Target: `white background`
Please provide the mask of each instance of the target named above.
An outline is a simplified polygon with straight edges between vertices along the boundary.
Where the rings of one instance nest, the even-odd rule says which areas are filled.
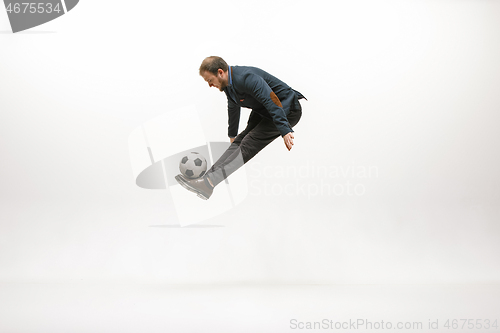
[[[6,11],[0,11],[0,282],[97,282],[191,284],[447,284],[454,283],[497,284],[500,280],[499,252],[500,118],[500,2],[490,1],[226,1],[81,1],[72,11],[58,19],[25,32],[11,34]],[[128,134],[147,120],[190,103],[197,104],[207,141],[227,140],[226,95],[208,87],[198,73],[200,62],[208,55],[220,55],[231,65],[253,65],[268,71],[304,94],[303,117],[295,129],[295,145],[289,153],[280,137],[247,164],[251,192],[240,206],[197,227],[179,228],[168,191],[141,189],[135,185],[128,148]],[[323,167],[347,171],[370,167],[378,171],[365,178],[353,173],[328,177],[279,175],[280,169],[299,170],[305,166],[314,171]],[[363,195],[317,192],[322,180],[328,185],[358,183]],[[179,128],[178,140],[189,136],[189,129]],[[243,110],[240,131],[250,111]]]

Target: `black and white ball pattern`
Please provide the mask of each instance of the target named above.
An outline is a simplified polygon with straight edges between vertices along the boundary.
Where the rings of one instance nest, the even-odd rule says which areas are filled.
[[[188,178],[193,179],[201,177],[204,175],[207,169],[207,163],[205,158],[200,154],[196,152],[190,152],[181,159],[179,166],[181,173]]]

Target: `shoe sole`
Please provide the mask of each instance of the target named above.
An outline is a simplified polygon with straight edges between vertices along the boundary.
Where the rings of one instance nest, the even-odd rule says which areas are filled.
[[[180,185],[186,189],[192,192],[197,194],[197,196],[201,198],[201,199],[208,200],[208,197],[207,197],[202,193],[195,189],[191,187],[178,175],[174,177]]]
[[[183,187],[188,190],[194,193],[198,193],[198,191],[186,184],[184,180],[178,175],[176,176],[175,177],[176,181]]]
[[[203,194],[198,192],[197,195],[199,197],[204,200],[208,200],[208,198],[203,195]]]

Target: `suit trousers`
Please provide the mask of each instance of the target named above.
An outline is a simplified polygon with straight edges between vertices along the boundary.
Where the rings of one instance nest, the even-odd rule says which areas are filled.
[[[206,175],[215,186],[221,182],[256,155],[261,150],[270,143],[281,135],[272,120],[261,116],[252,110],[246,128],[239,134],[223,154],[213,165],[208,171]],[[290,126],[294,127],[300,120],[302,113],[301,109],[291,110],[287,117]]]

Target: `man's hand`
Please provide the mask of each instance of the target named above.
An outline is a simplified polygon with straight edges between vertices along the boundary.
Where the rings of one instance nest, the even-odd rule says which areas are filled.
[[[283,136],[284,142],[288,150],[290,151],[293,145],[293,141],[294,137],[293,132],[290,132]]]
[[[235,139],[236,138],[228,138],[230,139],[230,143],[233,143]]]

